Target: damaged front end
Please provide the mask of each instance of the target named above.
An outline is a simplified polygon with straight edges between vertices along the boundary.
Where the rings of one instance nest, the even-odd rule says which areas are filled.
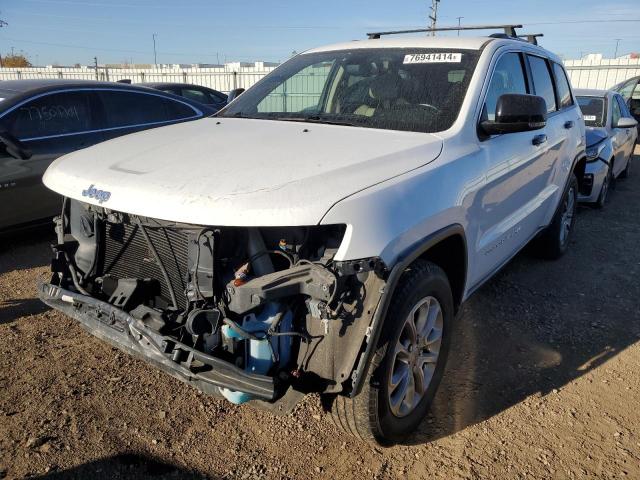
[[[348,261],[333,261],[345,233],[345,225],[324,225],[293,227],[210,227],[175,223],[118,212],[67,198],[56,226],[58,243],[54,248],[52,281],[39,287],[43,302],[72,316],[93,334],[150,362],[174,376],[210,394],[218,394],[237,404],[254,400],[266,405],[294,404],[301,394],[310,392],[351,394],[357,373],[365,367],[364,356],[387,273],[384,263],[376,258]]]

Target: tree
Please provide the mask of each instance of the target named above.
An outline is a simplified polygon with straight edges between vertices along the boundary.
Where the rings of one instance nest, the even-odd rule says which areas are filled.
[[[5,67],[17,68],[22,67],[30,67],[33,65],[29,61],[24,55],[20,54],[8,54],[2,58],[2,65]]]

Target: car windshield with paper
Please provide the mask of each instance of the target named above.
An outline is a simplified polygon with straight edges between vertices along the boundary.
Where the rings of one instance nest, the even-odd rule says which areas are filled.
[[[288,61],[266,77],[227,107],[219,116],[229,117],[331,124],[428,133],[443,131],[451,127],[458,115],[479,56],[477,51],[457,50],[379,48],[375,49],[358,49],[301,54]]]

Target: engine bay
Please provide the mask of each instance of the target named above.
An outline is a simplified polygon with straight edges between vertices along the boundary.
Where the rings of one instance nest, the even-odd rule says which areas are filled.
[[[218,227],[180,224],[113,211],[65,198],[62,215],[56,220],[58,243],[54,248],[52,284],[112,306],[118,315],[123,311],[158,339],[159,349],[177,365],[187,366],[189,371],[202,373],[223,363],[249,375],[272,378],[274,389],[269,402],[278,401],[290,387],[299,392],[340,392],[348,389],[357,360],[366,343],[368,329],[384,283],[385,267],[379,258],[342,262],[333,261],[346,231],[346,225],[323,225],[292,227]],[[251,388],[232,389],[220,386],[218,393],[238,405],[259,398]]]

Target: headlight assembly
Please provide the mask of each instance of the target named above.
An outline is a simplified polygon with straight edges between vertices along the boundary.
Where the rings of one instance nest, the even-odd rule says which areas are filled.
[[[586,157],[588,162],[592,162],[597,160],[607,144],[603,141],[586,149]]]

